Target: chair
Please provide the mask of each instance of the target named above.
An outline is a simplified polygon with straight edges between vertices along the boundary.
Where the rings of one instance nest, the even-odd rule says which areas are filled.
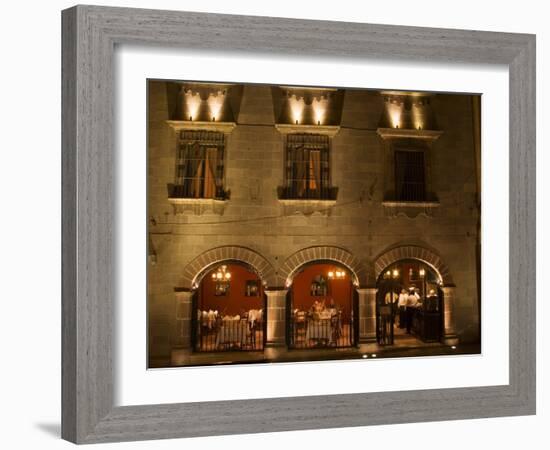
[[[338,341],[342,334],[341,331],[341,321],[342,311],[338,311],[337,313],[332,316],[331,317],[331,321],[332,337],[331,339],[335,346],[339,345],[338,344]]]
[[[295,343],[302,341],[301,342],[305,343],[306,331],[306,316],[305,311],[296,311],[294,315],[294,335]]]

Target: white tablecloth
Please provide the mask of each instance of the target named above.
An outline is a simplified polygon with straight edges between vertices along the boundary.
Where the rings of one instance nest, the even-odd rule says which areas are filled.
[[[331,319],[323,319],[321,320],[309,320],[307,324],[306,340],[313,339],[323,339],[332,340],[332,334]]]
[[[246,321],[237,320],[237,321],[229,320],[231,321],[223,321],[216,338],[216,346],[223,344],[236,343],[245,344],[249,332],[248,325]]]

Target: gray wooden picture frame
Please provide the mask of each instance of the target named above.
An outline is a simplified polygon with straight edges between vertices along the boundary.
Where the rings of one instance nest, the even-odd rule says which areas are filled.
[[[535,35],[226,15],[87,6],[76,6],[62,12],[62,235],[62,438],[78,443],[87,443],[263,432],[535,414]],[[114,119],[113,56],[115,45],[128,43],[193,49],[297,55],[306,54],[329,58],[366,58],[507,65],[509,69],[510,180],[509,385],[494,386],[248,400],[129,406],[113,406],[113,332],[115,265],[113,260],[114,226]]]

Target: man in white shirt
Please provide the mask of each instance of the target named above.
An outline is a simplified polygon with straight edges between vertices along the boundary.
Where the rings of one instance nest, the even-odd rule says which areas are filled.
[[[411,333],[412,324],[414,311],[418,303],[418,298],[416,294],[415,296],[414,288],[410,288],[409,293],[407,297],[406,308],[406,324],[407,334]]]
[[[399,328],[401,328],[402,329],[406,327],[406,308],[408,295],[406,290],[402,289],[398,299],[399,319]]]

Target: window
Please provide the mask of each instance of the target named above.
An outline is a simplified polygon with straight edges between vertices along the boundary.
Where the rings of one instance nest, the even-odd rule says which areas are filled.
[[[210,131],[194,131],[182,130],[180,134],[176,157],[176,166],[175,183],[170,188],[170,198],[187,198],[226,199],[226,193],[223,186],[224,174],[224,157],[225,141],[223,133]]]
[[[424,151],[408,151],[396,150],[394,154],[395,156],[395,184],[396,200],[403,201],[421,202],[426,200],[425,170],[424,161]]]
[[[288,134],[286,145],[286,181],[283,198],[290,199],[318,199],[325,200],[334,199],[334,191],[330,185],[329,144],[329,137],[325,135],[305,134]]]

